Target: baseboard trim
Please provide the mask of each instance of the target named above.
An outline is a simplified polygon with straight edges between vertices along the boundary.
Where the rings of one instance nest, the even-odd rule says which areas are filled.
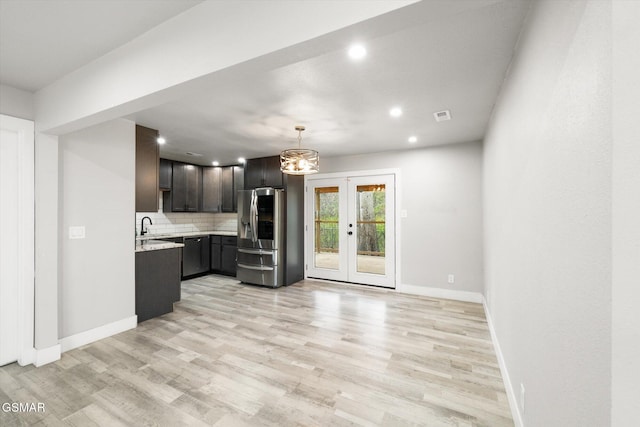
[[[47,348],[41,349],[34,349],[35,356],[33,361],[34,366],[39,367],[56,361],[60,359],[61,355],[61,347],[60,343],[55,345]]]
[[[82,346],[134,328],[137,326],[137,315],[129,317],[96,328],[63,338],[60,341],[62,352],[65,352]]]
[[[466,302],[483,303],[483,297],[481,293],[475,292],[454,290],[421,286],[405,284],[401,284],[395,289],[399,292],[436,298],[448,299]]]
[[[496,333],[494,328],[493,323],[486,301],[483,296],[482,302],[488,326],[498,361],[506,392],[512,415],[512,417],[516,427],[524,427],[523,419],[520,413],[516,397],[515,391],[511,382],[507,368]]]

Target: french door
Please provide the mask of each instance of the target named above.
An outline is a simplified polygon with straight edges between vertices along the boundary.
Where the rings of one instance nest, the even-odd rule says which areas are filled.
[[[318,278],[395,288],[395,198],[394,194],[395,178],[393,174],[387,175],[355,176],[350,177],[311,179],[307,180],[307,255],[307,277]]]

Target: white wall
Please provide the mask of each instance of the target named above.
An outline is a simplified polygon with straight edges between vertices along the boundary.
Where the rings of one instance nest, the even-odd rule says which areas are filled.
[[[521,37],[516,54],[490,122],[484,148],[485,279],[487,303],[516,398],[520,395],[520,383],[525,387],[525,409],[519,415],[527,426],[604,426],[610,423],[611,275],[611,68],[611,3],[599,1],[564,1],[548,0],[534,3]]]
[[[35,173],[34,179],[35,189],[35,290],[34,347],[39,350],[55,347],[58,343],[57,310],[57,265],[58,261],[57,246],[57,226],[58,222],[57,187],[58,166],[57,157],[57,137],[36,133],[35,138],[35,151],[34,155]],[[0,84],[0,113],[29,120],[34,120],[34,95],[30,92]]]
[[[129,120],[119,119],[62,136],[59,140],[60,200],[60,271],[59,294],[59,338],[63,338],[128,318],[135,315],[135,280],[134,227],[132,223],[135,213],[135,124]],[[68,226],[86,226],[86,238],[75,240],[68,239]]]
[[[59,195],[58,190],[59,184],[58,137],[40,133],[36,133],[35,144],[35,266],[36,273],[35,280],[35,348],[43,349],[58,345],[58,310],[59,240]]]
[[[3,114],[19,118],[30,120],[34,120],[34,95],[30,92],[18,89],[4,84],[0,84],[0,114]]]
[[[640,39],[640,1],[613,1],[612,20],[614,29],[613,34],[613,215],[612,338],[612,426],[626,426],[633,420],[638,421],[638,402],[640,398],[640,318],[638,307],[640,300],[640,287],[638,283],[640,276],[640,145],[638,137],[640,133],[640,91],[638,43]]]
[[[401,181],[397,194],[400,199],[400,210],[407,210],[407,218],[399,218],[401,228],[401,282],[402,286],[445,289],[449,291],[459,291],[481,293],[483,289],[482,223],[482,144],[477,142],[410,150],[353,156],[321,158],[320,169],[324,173],[393,168],[399,168]],[[448,274],[455,274],[455,283],[450,286],[447,282]]]

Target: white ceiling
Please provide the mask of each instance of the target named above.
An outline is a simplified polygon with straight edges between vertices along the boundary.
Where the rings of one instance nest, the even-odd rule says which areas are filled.
[[[426,0],[410,6],[410,19],[397,23],[398,14],[390,13],[334,33],[286,49],[286,65],[264,72],[252,73],[243,67],[235,78],[199,86],[196,95],[127,116],[140,124],[157,129],[168,141],[160,150],[165,157],[202,164],[217,160],[224,164],[234,164],[239,156],[250,158],[275,154],[297,144],[294,125],[306,125],[302,146],[320,150],[321,157],[405,149],[478,140],[482,139],[494,104],[507,69],[528,7],[527,0],[487,0],[483,2],[469,2],[456,13],[434,16],[435,2]],[[346,50],[354,39],[365,45],[369,55],[359,63],[349,60]],[[432,113],[446,109],[451,111],[452,121],[436,123]],[[314,43],[324,43],[333,47],[318,56],[309,57]],[[85,2],[52,0],[64,10]],[[396,105],[404,110],[403,116],[393,119],[387,112]],[[138,3],[147,3],[147,8],[156,12],[147,1],[121,1],[131,7]],[[114,33],[119,33],[115,18],[106,18]],[[51,70],[48,79],[60,77],[64,72]],[[5,0],[0,0],[3,26],[5,21]],[[419,139],[414,145],[406,141],[412,134]],[[13,86],[26,87],[4,80],[4,62],[1,80]],[[45,40],[32,37],[32,43],[43,45]],[[393,28],[393,31],[371,31],[377,27]],[[190,157],[185,152],[199,152],[203,157]],[[153,2],[167,4],[166,15],[170,16],[169,5],[177,2]],[[121,43],[128,39],[114,35]],[[86,43],[75,40],[71,45]],[[69,61],[63,66],[73,68]],[[272,54],[283,56],[283,51]]]
[[[0,82],[21,89],[34,92],[50,84],[59,78],[113,50],[161,23],[197,4],[203,0],[0,0]]]

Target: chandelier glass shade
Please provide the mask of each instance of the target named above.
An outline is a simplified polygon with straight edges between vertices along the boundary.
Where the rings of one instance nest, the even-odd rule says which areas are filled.
[[[288,149],[281,152],[280,157],[280,168],[283,173],[293,175],[303,175],[317,173],[319,170],[319,153],[314,150],[301,148],[301,132],[305,130],[305,126],[296,126],[295,128],[298,132],[298,148]]]

